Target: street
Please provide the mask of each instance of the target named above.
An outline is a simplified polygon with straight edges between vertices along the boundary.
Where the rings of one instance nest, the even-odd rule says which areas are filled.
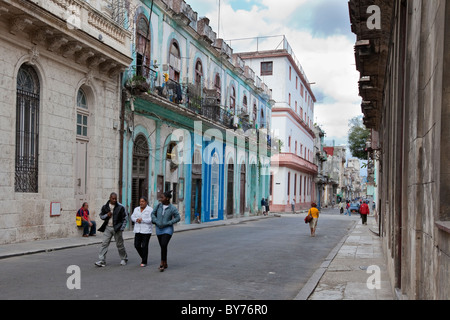
[[[0,263],[1,282],[0,299],[81,299],[186,300],[292,300],[339,241],[345,236],[355,220],[360,219],[356,215],[351,217],[340,215],[337,210],[329,210],[321,214],[315,238],[309,236],[309,226],[303,222],[304,214],[290,215],[232,225],[175,233],[169,245],[168,258],[168,269],[162,273],[158,271],[160,256],[158,241],[155,234],[150,238],[149,265],[144,268],[139,267],[140,259],[130,239],[125,242],[129,260],[127,266],[121,266],[115,243],[111,243],[107,257],[107,266],[103,268],[94,267],[94,262],[98,260],[99,245],[88,246],[4,259]],[[72,272],[68,271],[68,266],[79,266],[81,289],[69,289],[67,284]]]

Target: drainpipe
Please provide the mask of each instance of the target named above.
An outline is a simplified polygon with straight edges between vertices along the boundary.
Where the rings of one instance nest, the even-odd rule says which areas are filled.
[[[123,73],[121,73],[120,76],[120,96],[121,100],[120,123],[120,140],[119,167],[119,182],[118,184],[119,188],[118,193],[119,197],[119,201],[123,204],[123,196],[122,192],[123,184],[123,168],[124,158],[123,154],[124,150],[124,138],[125,116],[125,111],[126,95],[124,91],[125,90],[122,85],[123,79]]]

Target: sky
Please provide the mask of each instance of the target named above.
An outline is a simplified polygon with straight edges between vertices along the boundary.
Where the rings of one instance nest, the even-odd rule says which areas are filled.
[[[359,74],[355,68],[354,45],[357,38],[351,31],[348,9],[348,0],[185,0],[198,14],[199,18],[205,16],[209,18],[212,29],[224,40],[285,35],[310,82],[316,83],[311,87],[317,99],[315,106],[315,121],[326,133],[325,141],[330,145],[334,142],[336,146],[347,144],[348,128],[348,123],[350,119],[361,115],[361,99],[358,94],[358,86]],[[230,45],[236,52],[256,50],[256,45],[250,41],[231,41]],[[277,44],[267,44],[274,47],[266,49],[275,49]]]

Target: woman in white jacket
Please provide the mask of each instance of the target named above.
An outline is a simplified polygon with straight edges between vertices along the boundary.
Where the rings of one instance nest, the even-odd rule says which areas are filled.
[[[152,208],[148,206],[148,200],[144,197],[140,197],[140,206],[135,208],[131,217],[131,219],[134,223],[134,232],[135,234],[134,245],[136,249],[142,260],[140,266],[144,268],[147,264],[149,243],[152,232],[152,221],[151,214],[153,210]]]

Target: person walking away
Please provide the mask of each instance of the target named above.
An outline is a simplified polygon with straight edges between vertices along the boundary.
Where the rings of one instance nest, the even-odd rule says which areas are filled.
[[[89,206],[87,202],[82,203],[82,207],[78,210],[77,215],[77,216],[81,217],[82,221],[83,235],[83,237],[96,236],[96,223],[95,221],[91,221],[89,212],[88,208]]]
[[[106,256],[112,237],[114,237],[121,261],[120,264],[123,266],[127,264],[128,259],[123,238],[123,230],[125,229],[127,222],[127,213],[125,207],[117,201],[117,195],[114,191],[105,205],[101,208],[100,217],[104,221],[102,226],[97,230],[104,233],[104,238],[101,247],[99,255],[100,260],[95,263],[96,266],[101,267],[106,266]]]
[[[266,207],[265,200],[263,197],[261,200],[261,206],[262,212],[265,217],[266,214]]]
[[[144,196],[140,198],[140,206],[135,208],[131,217],[131,219],[134,223],[134,230],[135,236],[134,241],[134,245],[138,253],[141,258],[141,262],[140,267],[146,267],[148,260],[148,255],[149,243],[152,233],[152,221],[151,216],[153,209],[148,206],[148,199]]]
[[[156,233],[161,249],[161,262],[159,267],[159,271],[163,272],[168,266],[167,261],[167,250],[169,242],[173,234],[174,230],[174,224],[180,221],[180,215],[176,207],[171,204],[170,200],[172,197],[172,191],[167,191],[162,194],[160,198],[160,202],[152,212],[152,223],[156,225]]]
[[[367,225],[367,217],[370,212],[369,211],[369,207],[367,203],[366,202],[362,202],[359,212],[361,216],[362,222],[363,225]]]
[[[295,204],[294,199],[291,199],[290,203],[291,205],[292,213],[295,214]]]
[[[269,203],[268,198],[265,199],[266,209],[266,215],[270,214],[269,213]]]
[[[312,216],[312,220],[310,221],[311,237],[315,237],[315,233],[318,221],[320,211],[317,209],[317,205],[316,203],[312,203],[308,213],[308,215]]]

